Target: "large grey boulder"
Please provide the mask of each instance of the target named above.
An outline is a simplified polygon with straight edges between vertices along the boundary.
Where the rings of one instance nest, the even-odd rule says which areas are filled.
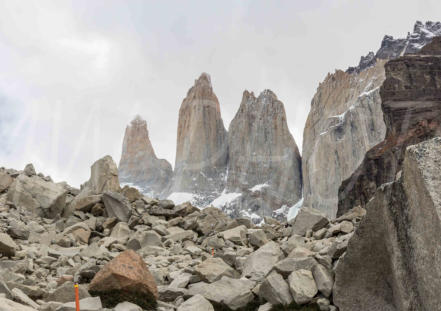
[[[304,304],[310,302],[315,295],[317,294],[318,290],[312,274],[310,271],[301,269],[293,272],[289,275],[288,280],[289,287],[292,294],[294,298],[294,301],[298,304]]]
[[[267,301],[274,305],[289,305],[293,300],[289,287],[287,283],[283,278],[282,275],[278,274],[276,271],[272,271],[265,279],[261,285],[259,291],[259,296],[263,298]]]
[[[267,243],[251,254],[245,260],[242,273],[242,277],[248,278],[252,280],[259,280],[263,279],[279,260],[283,258],[283,253],[279,246],[276,242],[272,241]]]
[[[366,206],[367,213],[360,223],[348,245],[346,254],[337,265],[333,296],[334,303],[342,311],[347,311],[356,309],[369,311],[378,310],[390,311],[403,310],[437,310],[441,304],[441,242],[441,186],[441,138],[437,137],[419,144],[407,147],[402,170],[395,182],[385,184],[378,188],[373,198]]]
[[[323,265],[318,264],[313,267],[312,271],[314,279],[316,283],[318,290],[326,297],[330,297],[330,296],[332,292],[334,281],[333,273],[324,267]]]
[[[209,258],[201,263],[195,267],[195,272],[200,275],[202,279],[211,283],[219,280],[222,276],[226,276],[230,277],[235,278],[239,277],[239,273],[232,268],[227,264],[220,258]]]
[[[198,294],[194,296],[187,300],[178,307],[177,311],[214,311],[214,309],[210,302],[201,295],[199,294]]]
[[[37,311],[37,309],[31,308],[31,307],[20,304],[8,299],[1,297],[0,298],[0,311]]]
[[[0,255],[8,257],[10,257],[14,256],[16,251],[18,248],[17,244],[14,241],[8,234],[0,232]]]
[[[13,181],[13,179],[10,175],[3,171],[0,171],[0,193],[1,193],[9,188]]]
[[[89,180],[86,184],[86,188],[90,190],[94,194],[98,194],[103,193],[107,191],[116,192],[120,190],[120,186],[118,176],[118,170],[116,165],[111,156],[108,155],[96,161],[91,167],[91,176]]]
[[[241,225],[234,228],[221,232],[221,234],[225,240],[228,240],[236,244],[242,245],[246,245],[246,238],[247,230],[246,226],[242,225]]]
[[[304,236],[309,229],[316,231],[326,226],[329,222],[329,221],[325,214],[315,209],[307,207],[302,207],[295,218],[289,221],[293,228],[293,233],[302,236]]]
[[[102,311],[103,309],[100,297],[86,297],[88,298],[84,298],[79,301],[81,311]],[[56,309],[56,311],[75,311],[76,309],[76,305],[74,300],[73,302],[69,302],[64,304]]]
[[[219,280],[213,283],[209,284],[201,282],[189,286],[189,294],[192,295],[200,294],[209,300],[215,303],[224,305],[234,310],[244,307],[254,300],[254,295],[251,290],[255,287],[256,283],[250,280],[244,279],[235,279],[224,276]]]
[[[115,192],[105,192],[102,197],[107,215],[110,217],[116,217],[120,221],[124,222],[128,222],[129,218],[130,218],[131,212],[130,204],[126,198],[120,194]]]
[[[38,176],[29,177],[23,174],[20,174],[9,187],[7,199],[17,206],[25,209],[35,215],[48,218],[54,218],[57,216],[61,215],[65,207],[67,190],[61,185],[46,181]]]

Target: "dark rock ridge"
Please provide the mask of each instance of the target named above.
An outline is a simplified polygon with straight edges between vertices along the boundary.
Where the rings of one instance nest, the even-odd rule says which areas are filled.
[[[227,134],[221,116],[220,108],[218,100],[212,88],[210,76],[204,72],[195,82],[194,86],[189,90],[186,97],[183,101],[179,111],[176,157],[172,186],[170,192],[185,192],[199,194],[205,196],[208,200],[212,196],[218,194],[224,189],[225,181],[225,175],[228,157]]]
[[[244,194],[235,204],[242,210],[251,208],[250,212],[254,212],[261,215],[271,215],[271,211],[284,205],[291,205],[298,201],[301,197],[302,182],[301,177],[301,157],[296,144],[288,128],[285,110],[283,104],[271,90],[265,90],[256,98],[253,93],[245,91],[239,109],[229,127],[228,133],[229,154],[227,184],[226,188],[227,192],[236,192]]]
[[[356,67],[349,67],[346,71],[350,73],[359,72],[370,66],[374,65],[378,59],[392,59],[404,55],[417,53],[422,47],[431,42],[432,38],[441,35],[441,22],[437,22],[427,21],[424,25],[421,21],[417,21],[414,26],[413,32],[408,34],[406,38],[398,38],[396,39],[389,35],[385,35],[381,43],[380,49],[374,54],[373,52],[369,52],[367,56],[362,56],[359,65]]]
[[[420,142],[441,134],[441,60],[439,39],[436,39],[422,51],[424,55],[408,55],[390,61],[385,65],[386,79],[381,88],[382,108],[387,129],[385,140],[368,151],[363,161],[351,177],[344,181],[339,188],[339,200],[338,215],[342,214],[354,206],[359,205],[365,206],[372,197],[378,187],[382,184],[393,181],[396,175],[401,169],[406,147]],[[430,52],[439,55],[426,55]]]
[[[155,153],[149,138],[146,121],[137,115],[126,128],[123,144],[121,157],[118,169],[120,182],[133,184],[142,189],[143,192],[153,197],[160,196],[163,191],[167,188],[171,180],[173,172],[170,163],[163,159],[158,159]]]

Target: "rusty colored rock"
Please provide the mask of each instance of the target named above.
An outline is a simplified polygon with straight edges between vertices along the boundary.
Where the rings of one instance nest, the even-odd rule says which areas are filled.
[[[156,306],[156,301],[158,297],[158,290],[155,281],[142,257],[132,250],[126,250],[111,261],[98,272],[90,283],[89,290],[92,295],[96,296],[100,296],[104,307],[111,308],[121,302],[127,301],[132,302],[145,309],[149,309]]]

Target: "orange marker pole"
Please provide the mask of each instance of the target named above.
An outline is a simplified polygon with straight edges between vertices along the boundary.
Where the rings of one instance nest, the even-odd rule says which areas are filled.
[[[212,256],[214,256],[214,248],[212,248]]]
[[[76,283],[74,284],[75,290],[75,299],[76,307],[76,311],[80,311],[79,296],[79,292],[78,283]]]

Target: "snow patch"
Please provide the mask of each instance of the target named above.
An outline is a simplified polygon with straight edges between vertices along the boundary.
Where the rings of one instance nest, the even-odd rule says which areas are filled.
[[[211,205],[217,208],[220,208],[230,203],[236,199],[241,196],[241,193],[233,193],[235,192],[228,193],[224,190],[220,196],[213,200],[210,204]]]
[[[177,205],[187,202],[189,202],[193,204],[194,201],[199,198],[199,196],[193,193],[177,192],[175,192],[171,194],[166,198],[172,201]]]
[[[256,185],[251,188],[250,187],[250,191],[254,192],[261,191],[263,188],[268,187],[269,187],[269,184],[267,183],[263,183],[265,184],[260,184]]]
[[[303,197],[289,209],[287,216],[287,221],[291,221],[290,220],[295,218],[297,215],[300,209],[302,208],[304,200]]]

